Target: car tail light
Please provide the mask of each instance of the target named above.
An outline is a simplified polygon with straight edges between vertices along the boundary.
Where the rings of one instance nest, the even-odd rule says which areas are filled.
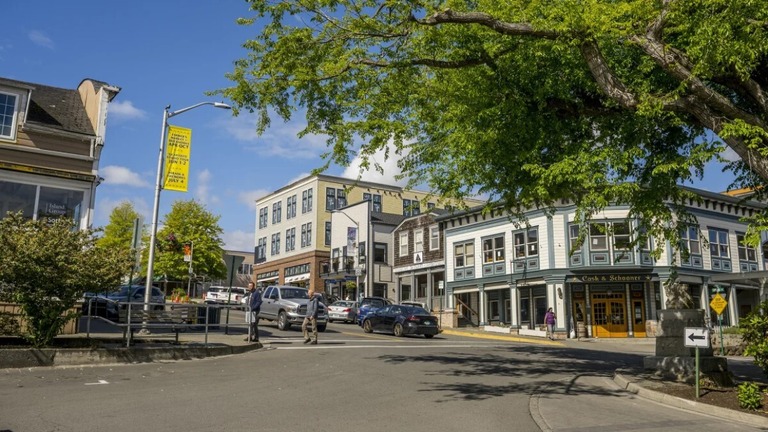
[[[420,318],[412,315],[407,318],[407,321],[413,321],[417,322],[420,321]]]
[[[351,310],[350,308],[346,308],[342,311],[345,312],[350,312]]]

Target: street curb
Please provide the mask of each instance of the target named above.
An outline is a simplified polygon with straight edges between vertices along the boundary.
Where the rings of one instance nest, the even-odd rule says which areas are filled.
[[[676,397],[660,392],[645,388],[631,381],[618,372],[615,371],[613,379],[616,384],[623,389],[639,396],[640,397],[660,403],[664,405],[695,412],[715,416],[724,419],[735,421],[756,427],[768,429],[768,418],[757,415],[749,414],[738,411]]]
[[[496,340],[502,340],[512,342],[534,343],[536,344],[556,346],[565,346],[564,343],[556,340],[554,341],[544,339],[532,338],[528,338],[516,336],[497,334],[491,334],[467,331],[458,331],[447,329],[442,329],[440,333],[450,335],[470,337],[483,339]]]
[[[159,361],[187,360],[244,353],[262,348],[263,344],[257,343],[238,346],[222,345],[206,346],[202,344],[194,344],[174,346],[132,347],[73,348],[11,349],[0,350],[0,368],[6,369],[11,368],[45,367],[56,366],[83,366],[104,364],[135,363],[145,363]]]

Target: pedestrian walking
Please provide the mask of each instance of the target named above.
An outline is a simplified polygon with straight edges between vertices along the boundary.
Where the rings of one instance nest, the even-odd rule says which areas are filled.
[[[556,316],[553,311],[552,307],[549,307],[545,315],[545,322],[547,330],[547,336],[550,340],[554,340],[554,328],[556,321]]]
[[[305,343],[318,344],[317,316],[319,311],[320,295],[315,293],[314,289],[309,289],[309,301],[307,304],[306,314],[302,324],[302,329]],[[312,328],[312,333],[313,339],[310,339],[307,327],[311,324]]]
[[[258,325],[259,319],[258,315],[262,304],[262,294],[260,289],[256,289],[254,282],[249,282],[249,295],[248,308],[246,320],[249,324],[249,337],[246,338],[246,341],[255,342],[259,342],[259,336]]]

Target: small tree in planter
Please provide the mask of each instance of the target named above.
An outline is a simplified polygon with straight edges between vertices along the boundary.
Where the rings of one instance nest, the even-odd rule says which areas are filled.
[[[755,364],[761,368],[766,376],[768,376],[768,300],[761,302],[758,308],[739,320],[739,327],[745,346],[744,354],[753,356]]]
[[[346,293],[347,297],[350,298],[354,299],[356,301],[355,295],[357,288],[357,283],[354,281],[346,281],[345,285]]]
[[[30,220],[20,213],[10,214],[0,220],[0,290],[5,298],[19,304],[26,327],[21,336],[35,347],[47,346],[68,322],[80,313],[72,309],[85,291],[100,292],[119,286],[122,275],[126,275],[134,260],[126,248],[97,246],[93,230],[78,230],[68,218]]]

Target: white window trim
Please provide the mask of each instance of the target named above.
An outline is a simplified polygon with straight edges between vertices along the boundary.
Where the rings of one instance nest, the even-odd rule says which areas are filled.
[[[424,250],[424,230],[422,229],[418,229],[414,231],[414,252],[416,253],[425,251]]]
[[[19,109],[22,97],[19,93],[0,90],[0,93],[7,95],[14,96],[15,98],[14,110],[13,112],[11,130],[11,136],[6,136],[0,135],[0,140],[11,141],[16,141],[18,131]]]
[[[438,226],[434,226],[429,228],[430,238],[430,244],[429,249],[430,251],[439,250],[440,248],[440,237],[439,228]],[[433,233],[437,235],[433,237]],[[434,243],[433,245],[433,241],[434,239]]]
[[[398,256],[401,257],[407,256],[408,252],[408,232],[404,232],[399,234],[399,247]]]

